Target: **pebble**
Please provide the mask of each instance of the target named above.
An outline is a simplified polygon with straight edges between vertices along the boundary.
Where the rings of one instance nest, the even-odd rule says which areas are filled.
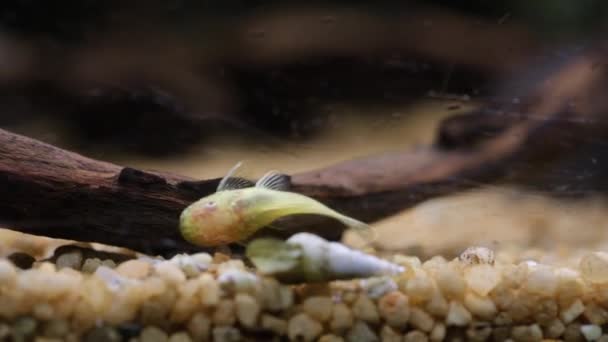
[[[168,341],[168,334],[164,331],[157,327],[153,326],[146,326],[141,332],[140,337],[139,337],[141,341],[150,342],[164,342]]]
[[[467,293],[464,298],[464,304],[467,309],[475,316],[486,320],[490,320],[494,318],[497,313],[497,309],[495,304],[490,298],[486,297],[482,297],[476,294],[472,293]]]
[[[379,322],[380,318],[378,311],[375,305],[371,299],[364,295],[360,295],[354,303],[352,308],[354,316],[359,319],[363,320],[363,321],[375,324]]]
[[[442,323],[436,323],[431,332],[429,335],[429,339],[434,342],[436,342],[443,341],[445,338],[447,330],[445,325]]]
[[[117,266],[115,270],[123,276],[134,279],[143,279],[147,277],[151,272],[152,267],[150,263],[142,260],[134,259],[133,260],[129,260],[122,263]]]
[[[332,316],[332,312],[333,302],[331,298],[326,296],[314,296],[306,299],[303,303],[303,311],[313,318],[321,322],[325,322],[329,320]]]
[[[587,341],[595,341],[599,339],[602,335],[602,328],[599,326],[594,324],[590,324],[588,325],[582,325],[580,328],[581,332]]]
[[[476,341],[480,342],[485,341],[492,335],[492,329],[489,323],[483,322],[475,322],[468,327],[466,331],[467,341]]]
[[[539,266],[530,272],[524,285],[524,287],[528,292],[545,296],[549,297],[554,295],[557,289],[558,285],[558,278],[552,269],[546,266]]]
[[[94,328],[85,335],[84,340],[86,342],[118,342],[122,340],[120,335],[117,330],[111,327],[98,327]]]
[[[169,306],[156,300],[150,300],[143,303],[140,312],[140,319],[142,324],[147,325],[153,325],[162,326],[167,323],[168,323],[167,318],[169,311]]]
[[[344,340],[342,337],[331,334],[325,334],[318,339],[318,342],[343,342]]]
[[[383,325],[380,332],[380,337],[383,342],[401,342],[403,338],[399,333],[389,326],[387,325]]]
[[[240,332],[237,328],[229,326],[221,326],[213,329],[212,333],[214,342],[234,342],[241,341],[241,336]]]
[[[398,291],[394,291],[385,295],[379,300],[378,307],[381,315],[388,325],[399,328],[404,327],[410,318],[410,314],[409,301],[407,296]]]
[[[583,314],[587,320],[593,324],[598,325],[602,325],[608,322],[608,311],[594,302],[590,302],[585,305],[585,310]]]
[[[221,290],[218,283],[215,280],[210,274],[202,274],[198,279],[200,288],[199,289],[199,294],[201,303],[203,306],[210,307],[216,306],[220,300]]]
[[[346,340],[350,342],[356,342],[361,341],[372,342],[379,341],[378,337],[370,328],[365,322],[361,321],[357,321],[354,325],[349,331],[346,336]]]
[[[447,315],[449,308],[449,303],[442,295],[438,290],[433,295],[430,300],[426,305],[426,310],[433,315],[440,317],[444,317]]]
[[[313,319],[305,313],[301,313],[294,316],[289,320],[288,324],[287,333],[290,340],[307,341],[314,341],[317,337],[321,335],[323,328],[321,324]]]
[[[499,271],[492,266],[485,264],[478,265],[474,265],[466,269],[464,274],[465,280],[469,288],[479,295],[481,296],[485,296],[496,287],[496,286],[501,280],[501,275]]]
[[[395,281],[389,277],[376,277],[374,278],[365,279],[361,281],[361,286],[364,290],[369,298],[376,299],[380,297],[389,292],[399,289]]]
[[[154,269],[157,274],[168,282],[174,284],[178,284],[185,281],[186,277],[179,267],[172,263],[168,261],[164,261],[154,265]]]
[[[417,274],[412,278],[408,280],[405,284],[405,288],[400,289],[405,292],[414,304],[419,303],[431,299],[435,291],[435,287],[431,279],[425,274]]]
[[[80,270],[82,265],[83,260],[83,256],[81,250],[76,250],[67,253],[61,254],[56,260],[55,264],[58,269],[65,268],[71,268],[76,270]]]
[[[256,324],[258,317],[260,313],[261,309],[256,299],[251,296],[247,294],[238,293],[235,298],[236,312],[237,318],[242,325],[249,328],[253,328]]]
[[[28,317],[24,317],[16,320],[12,327],[12,335],[13,339],[17,340],[22,341],[30,340],[34,335],[38,326],[38,322],[34,318]]]
[[[98,258],[88,258],[83,263],[81,271],[85,273],[94,273],[97,269],[99,267],[102,265],[102,261]]]
[[[553,339],[559,338],[563,334],[566,329],[566,327],[561,320],[556,318],[557,319],[555,319],[548,323],[544,330],[545,334],[545,337],[550,338],[555,338]]]
[[[471,321],[472,317],[470,312],[460,303],[455,301],[450,301],[449,308],[446,320],[447,325],[460,326],[465,326]]]
[[[564,341],[584,341],[584,337],[581,331],[581,325],[579,324],[570,324],[568,325],[567,325],[562,337]]]
[[[451,267],[446,265],[440,268],[436,276],[436,280],[437,284],[443,295],[451,299],[455,299],[460,298],[464,295],[466,287],[465,281],[461,275],[458,271]]]
[[[430,314],[423,310],[417,307],[413,307],[410,312],[409,323],[415,328],[424,332],[429,332],[432,330],[434,323],[434,319]]]
[[[580,261],[579,266],[582,276],[586,279],[594,283],[604,283],[608,282],[608,253],[602,252],[596,252],[592,253],[589,253],[583,256]]]
[[[495,259],[495,255],[494,251],[488,248],[479,246],[474,246],[468,248],[459,255],[459,260],[469,265],[483,264],[494,265]]]
[[[268,314],[263,314],[261,317],[261,327],[264,329],[272,332],[279,336],[283,336],[287,329],[287,322],[284,320]]]
[[[533,324],[528,326],[516,326],[512,329],[511,334],[512,338],[516,341],[542,341],[543,335],[541,328],[537,324]]]
[[[235,306],[233,301],[229,299],[222,299],[218,304],[212,316],[212,322],[216,325],[220,325],[227,326],[232,325],[236,322],[235,311]]]
[[[63,319],[53,319],[44,323],[42,330],[42,334],[47,337],[56,338],[61,338],[65,336],[69,333],[70,329],[69,323]]]
[[[415,330],[408,332],[404,337],[403,342],[424,342],[428,341],[428,339],[427,335],[422,332],[417,330]]]
[[[572,303],[569,307],[564,310],[561,311],[560,316],[561,320],[566,324],[567,324],[573,321],[580,315],[584,312],[585,308],[581,300],[579,299],[578,299]]]
[[[211,321],[203,312],[198,312],[191,317],[187,325],[187,328],[191,335],[194,340],[206,340],[209,338],[211,327]]]
[[[342,303],[338,303],[333,306],[332,315],[329,325],[331,331],[338,334],[342,334],[352,327],[354,322],[354,318],[352,313],[350,309],[346,304]]]
[[[188,333],[181,331],[183,332],[176,332],[171,335],[168,340],[168,342],[192,342],[192,340]]]

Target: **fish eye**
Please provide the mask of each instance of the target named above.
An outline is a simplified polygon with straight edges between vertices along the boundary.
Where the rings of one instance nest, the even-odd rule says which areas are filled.
[[[216,206],[216,203],[214,201],[210,201],[208,202],[204,205],[208,208],[212,208]]]

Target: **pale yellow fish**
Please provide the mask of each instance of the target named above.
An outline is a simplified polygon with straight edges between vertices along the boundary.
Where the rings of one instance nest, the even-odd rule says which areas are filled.
[[[315,214],[331,217],[340,221],[347,226],[354,229],[359,233],[369,242],[375,238],[375,231],[365,223],[339,213],[311,198],[297,193],[283,191],[289,184],[288,178],[282,174],[272,171],[263,176],[255,184],[244,179],[231,176],[242,163],[239,163],[223,178],[218,187],[217,192],[201,199],[184,209],[180,217],[180,232],[186,240],[196,245],[207,247],[218,246],[245,241],[258,230],[285,216],[297,214]]]

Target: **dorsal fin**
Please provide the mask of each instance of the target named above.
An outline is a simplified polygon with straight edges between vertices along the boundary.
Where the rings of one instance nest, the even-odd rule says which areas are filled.
[[[236,165],[231,168],[228,172],[222,179],[218,185],[217,190],[218,191],[230,190],[250,187],[254,187],[255,183],[251,181],[244,178],[234,176],[239,167],[242,165],[242,161],[239,161]]]
[[[255,186],[257,187],[269,189],[273,190],[284,191],[288,190],[290,186],[289,176],[288,176],[277,171],[269,171],[256,182]]]

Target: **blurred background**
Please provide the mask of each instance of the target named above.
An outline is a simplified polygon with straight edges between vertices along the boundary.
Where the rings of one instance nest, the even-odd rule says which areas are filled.
[[[539,72],[557,70],[564,59],[594,47],[605,37],[608,3],[599,0],[477,1],[261,1],[215,0],[133,1],[71,0],[60,2],[17,0],[0,3],[0,127],[95,158],[123,165],[174,172],[200,179],[220,177],[239,160],[244,160],[254,176],[274,168],[290,173],[312,170],[349,159],[433,144],[442,119],[479,109],[503,93],[506,83],[524,90]],[[566,256],[576,254],[577,248],[604,248],[607,223],[602,156],[606,155],[604,137],[598,136],[586,151],[585,162],[570,158],[549,174],[534,178],[535,191],[489,184],[471,192],[430,200],[376,224],[383,248],[425,255],[452,255],[473,244],[529,251],[558,251]],[[576,198],[556,196],[573,190]]]

